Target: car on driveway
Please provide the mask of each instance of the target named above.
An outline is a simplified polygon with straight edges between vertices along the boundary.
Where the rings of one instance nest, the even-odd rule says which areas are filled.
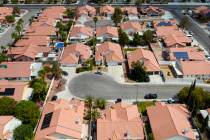
[[[150,94],[146,94],[144,97],[144,99],[157,99],[157,97],[158,97],[156,93],[148,93]]]

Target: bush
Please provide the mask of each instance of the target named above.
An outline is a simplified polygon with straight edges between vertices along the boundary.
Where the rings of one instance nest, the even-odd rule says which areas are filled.
[[[25,124],[22,125],[18,127],[14,130],[14,139],[17,140],[28,140],[32,138],[33,136],[33,127],[30,125],[23,125]]]
[[[14,23],[15,21],[15,16],[11,15],[7,16],[5,18],[8,23]]]
[[[4,97],[0,98],[0,115],[13,115],[14,113],[15,108],[16,104],[16,101],[14,99],[7,97]]]

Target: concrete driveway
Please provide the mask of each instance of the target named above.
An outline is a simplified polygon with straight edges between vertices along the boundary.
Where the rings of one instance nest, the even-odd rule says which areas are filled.
[[[185,86],[190,84],[181,83],[181,84],[177,83],[159,84],[144,83],[138,84],[120,84],[113,80],[113,78],[106,75],[107,74],[99,75],[91,73],[84,73],[86,74],[81,74],[72,79],[69,84],[69,89],[71,93],[72,94],[77,97],[81,98],[85,98],[86,96],[90,95],[97,98],[101,97],[107,99],[113,100],[117,98],[128,99],[134,99],[136,98],[140,99],[144,98],[144,95],[150,93],[157,93],[159,99],[167,99],[174,96]],[[203,86],[206,90],[210,91],[210,86]]]
[[[120,83],[124,83],[125,82],[124,75],[123,66],[108,66],[108,74],[112,77],[113,77],[114,80]]]

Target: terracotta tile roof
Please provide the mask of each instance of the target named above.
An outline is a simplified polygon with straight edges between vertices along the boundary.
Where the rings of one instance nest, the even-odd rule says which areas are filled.
[[[9,7],[0,7],[0,22],[5,20],[5,17],[11,15],[12,15],[13,8]]]
[[[22,78],[29,77],[31,76],[31,66],[32,62],[3,62],[1,63],[0,64],[1,68],[0,69],[0,78],[5,78],[5,77],[9,78],[24,77]]]
[[[209,11],[209,8],[206,6],[198,6],[200,7],[196,7],[193,11],[193,13],[197,14],[201,14],[207,12],[205,11]]]
[[[100,7],[100,13],[103,14],[114,14],[114,9],[115,11],[114,7],[113,7],[110,5],[107,5]]]
[[[137,32],[143,31],[144,29],[143,30],[144,27],[140,25],[140,23],[139,22],[129,21],[127,22],[125,22],[120,24],[120,28],[123,30],[130,30],[131,29]]]
[[[129,6],[127,7],[122,7],[121,9],[123,12],[127,12],[127,14],[131,14],[138,15],[138,12],[136,7]]]
[[[74,26],[70,32],[70,37],[81,37],[81,34],[83,34],[87,36],[92,37],[93,35],[93,29],[89,27],[85,26]]]
[[[54,139],[52,134],[57,134],[64,135],[70,137],[71,137],[74,139],[82,139],[83,129],[83,122],[84,106],[84,102],[76,99],[69,100],[71,101],[60,99],[59,100],[48,102],[44,107],[41,119],[40,120],[35,137],[36,140],[42,140],[48,138],[46,137],[51,137]],[[41,128],[45,115],[46,114],[51,112],[53,112],[52,119],[51,119],[49,127],[42,129]]]
[[[82,16],[80,15],[84,14],[92,16],[95,16],[96,14],[96,9],[94,7],[87,5],[83,5],[85,6],[82,6],[78,8],[77,9],[77,16]]]
[[[92,52],[91,51],[90,47],[80,43],[75,43],[77,44],[72,44],[66,47],[65,47],[63,55],[61,59],[61,63],[64,64],[77,64],[80,59],[83,61],[85,61],[90,58]]]
[[[0,116],[0,139],[7,139],[8,135],[7,137],[8,133],[9,132],[4,132],[5,125],[9,123],[8,122],[12,120],[14,117],[12,116]]]
[[[67,9],[63,6],[54,6],[46,8],[43,12],[42,10],[42,12],[38,18],[39,20],[43,18],[49,18],[56,19],[60,19],[63,17],[61,16],[65,14],[64,13],[66,10]]]
[[[14,100],[19,101],[23,100],[24,92],[26,92],[26,90],[28,87],[28,82],[24,82],[10,81],[6,81],[2,80],[4,81],[0,81],[0,92],[5,92],[5,89],[8,88],[15,88],[14,94],[8,97],[10,97],[14,99]],[[3,97],[5,96],[1,96],[0,94],[0,98]]]
[[[190,43],[193,41],[185,35],[185,33],[180,30],[179,30],[177,26],[160,26],[156,28],[157,31],[156,32],[157,36],[162,38],[164,39],[164,43],[165,42],[167,47],[171,47],[173,45],[180,44],[182,46],[186,46],[186,43]]]
[[[19,57],[24,56],[28,57],[32,59],[36,59],[35,58],[38,53],[46,53],[51,51],[51,48],[49,47],[43,47],[35,45],[28,45],[30,46],[20,47],[12,47],[10,51],[8,51],[8,55],[13,55],[15,59]]]
[[[147,108],[147,112],[152,130],[155,140],[160,140],[169,139],[176,136],[180,136],[188,139],[195,140],[196,138],[193,132],[192,127],[189,121],[190,114],[185,105],[181,104],[172,104],[158,103],[155,106],[151,106]]]
[[[97,139],[100,140],[111,140],[130,139],[139,139],[143,140],[144,139],[143,124],[141,118],[140,120],[140,115],[138,111],[138,109],[136,105],[131,105],[120,103],[118,103],[111,106],[111,107],[106,109],[102,115],[100,119],[97,119]]]
[[[210,75],[210,62],[206,61],[180,61],[179,64],[180,62],[181,69],[183,73],[183,75]]]
[[[118,31],[117,27],[108,26],[104,26],[102,27],[98,27],[96,30],[96,36],[99,37],[104,35],[108,35],[106,34],[113,36],[114,37],[118,37]]]
[[[32,45],[43,46],[48,46],[49,42],[50,42],[50,38],[47,36],[24,36],[22,39],[18,40],[15,44],[16,47],[19,47],[28,46],[32,44]]]
[[[185,52],[187,53],[190,60],[194,60],[198,61],[205,60],[205,55],[204,51],[199,51],[198,49],[200,48],[194,47],[186,47],[182,48],[169,48],[169,54],[170,60],[174,61],[175,59],[176,61],[176,56],[173,54],[176,52]]]
[[[131,70],[132,66],[131,67],[132,63],[138,61],[143,62],[147,72],[151,72],[160,71],[160,68],[158,63],[154,55],[151,51],[140,48],[138,49],[137,49],[134,51],[129,53],[128,56],[128,61],[129,67]]]
[[[104,42],[104,43],[98,46],[96,46],[96,52],[95,57],[96,61],[102,61],[105,57],[106,61],[107,62],[123,62],[124,59],[123,58],[122,51],[120,45],[115,43],[109,42]]]

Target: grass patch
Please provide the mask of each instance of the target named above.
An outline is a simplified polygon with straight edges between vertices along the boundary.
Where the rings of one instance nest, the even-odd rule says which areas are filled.
[[[136,50],[138,48],[124,48],[122,49],[126,52],[130,52]]]
[[[137,102],[137,104],[139,112],[141,112],[143,116],[146,116],[146,108],[150,106],[154,105],[155,102],[153,101],[149,101],[145,102]]]
[[[76,68],[76,73],[85,72],[85,71],[89,71],[93,70],[93,69],[95,65],[95,63],[94,59],[89,59],[85,62],[84,62],[83,66],[78,68]]]
[[[92,69],[92,67],[84,66],[82,67],[76,68],[76,73],[84,72],[87,71],[91,71]]]

